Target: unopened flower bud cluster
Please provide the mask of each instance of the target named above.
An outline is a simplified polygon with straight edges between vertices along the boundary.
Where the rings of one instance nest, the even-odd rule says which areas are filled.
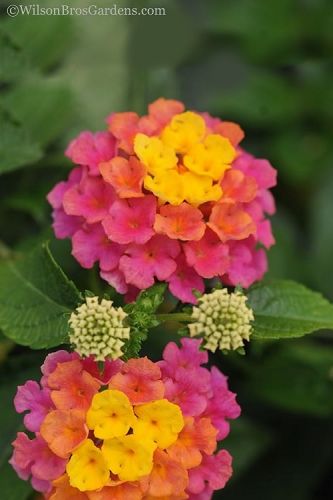
[[[192,318],[194,322],[189,324],[189,329],[191,337],[199,335],[205,339],[205,348],[214,352],[219,348],[221,350],[236,350],[244,345],[244,340],[249,340],[252,330],[251,322],[254,318],[253,311],[246,305],[247,297],[238,291],[231,293],[225,288],[216,290],[209,294],[204,294],[198,301],[198,306],[193,307]]]
[[[69,322],[71,328],[70,341],[73,345],[75,350],[83,357],[94,355],[96,361],[103,361],[107,358],[116,359],[123,355],[122,347],[123,347],[130,334],[130,328],[125,326],[124,321],[127,315],[121,307],[117,308],[113,307],[112,300],[102,299],[100,303],[98,297],[87,297],[85,302],[72,313]]]

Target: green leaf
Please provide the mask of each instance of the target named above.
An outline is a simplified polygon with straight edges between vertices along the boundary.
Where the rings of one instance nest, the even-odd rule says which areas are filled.
[[[7,500],[25,500],[30,497],[32,493],[32,489],[29,482],[20,480],[13,469],[9,463],[4,463],[0,468],[0,489],[2,497]]]
[[[80,303],[81,295],[73,283],[66,276],[53,258],[47,245],[42,246],[27,257],[16,261],[8,261],[0,266],[0,325],[5,335],[20,344],[29,346],[33,348],[48,348],[56,346],[66,341],[68,333],[68,315]]]
[[[58,137],[69,125],[71,120],[74,107],[71,92],[67,86],[57,82],[47,79],[32,79],[14,88],[8,93],[3,96],[1,102],[2,106],[14,120],[21,124],[25,129],[29,131],[29,136],[35,141],[42,145],[46,145]]]
[[[9,83],[18,81],[24,74],[28,72],[29,68],[29,64],[23,52],[12,46],[0,35],[0,58],[1,62],[0,69],[0,79],[1,83]]]
[[[233,85],[226,89],[222,89],[218,97],[213,96],[212,103],[214,107],[217,111],[225,116],[233,116],[237,120],[242,122],[247,121],[250,126],[264,127],[269,126],[277,126],[282,122],[290,123],[298,118],[302,110],[301,103],[301,94],[295,90],[289,82],[279,75],[259,70],[254,71],[252,67],[248,67],[244,78],[235,81]]]
[[[272,0],[268,2],[264,0],[256,0],[254,3],[247,0],[238,0],[238,2],[229,2],[218,0],[212,0],[210,7],[207,11],[209,28],[215,33],[236,37],[243,50],[252,58],[258,61],[267,60],[270,64],[275,63],[280,54],[286,51],[292,52],[299,38],[301,27],[301,16],[297,16],[293,10],[293,0]],[[262,43],[264,37],[265,43]]]
[[[274,339],[300,337],[304,335],[320,329],[333,329],[333,305],[326,300],[321,294],[311,291],[304,286],[295,282],[289,281],[273,281],[269,283],[260,283],[254,286],[248,291],[249,305],[254,311],[255,316],[253,337],[260,339]]]
[[[273,133],[268,145],[270,157],[274,159],[274,164],[279,166],[279,175],[288,181],[290,185],[299,188],[299,183],[312,182],[319,164],[322,171],[329,169],[332,163],[333,151],[332,142],[332,138],[328,135],[323,134],[322,130],[304,130],[297,128],[288,127],[288,131],[280,131],[274,137]]]
[[[272,220],[273,233],[277,244],[271,248],[268,255],[269,263],[269,270],[267,274],[268,279],[289,279],[297,281],[304,281],[307,277],[308,268],[304,264],[304,247],[300,243],[301,230],[297,225],[294,217],[292,213],[279,205],[278,211],[274,216]]]
[[[44,70],[51,68],[60,61],[68,49],[72,40],[72,27],[73,21],[70,16],[60,16],[52,15],[48,16],[19,15],[15,19],[9,18],[5,18],[2,25],[2,29],[16,46],[21,48],[29,59],[35,66]],[[47,3],[54,5],[50,2]]]
[[[141,292],[135,302],[125,306],[125,311],[129,314],[128,318],[130,329],[130,338],[125,347],[125,358],[137,357],[139,355],[141,347],[143,341],[146,340],[149,329],[157,326],[159,322],[156,317],[155,313],[158,308],[163,302],[166,285],[163,283],[159,283]]]
[[[35,162],[42,157],[42,152],[38,143],[31,140],[31,139],[23,128],[12,124],[3,122],[0,117],[0,126],[1,130],[0,139],[0,174],[11,171]]]
[[[333,300],[333,281],[331,278],[333,271],[333,261],[332,257],[333,239],[333,227],[332,223],[333,203],[333,199],[332,195],[333,189],[333,170],[323,177],[310,203],[310,233],[309,237],[310,245],[310,251],[308,267],[312,272],[311,276],[313,283]]]
[[[276,349],[266,356],[261,363],[257,362],[249,373],[247,391],[269,404],[289,411],[323,417],[331,416],[333,412],[333,379],[332,375],[333,359],[333,350],[328,346],[318,346],[313,342],[301,344],[297,343],[289,343],[281,348]]]

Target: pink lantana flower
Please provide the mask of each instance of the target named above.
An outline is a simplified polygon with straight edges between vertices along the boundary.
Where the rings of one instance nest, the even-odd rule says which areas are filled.
[[[193,369],[187,370],[183,368],[178,368],[176,375],[173,377],[165,380],[166,397],[168,399],[181,407],[182,411],[185,416],[199,416],[203,414],[207,406],[207,394],[210,390],[210,373],[204,368]]]
[[[102,225],[98,223],[96,224],[92,224],[84,228],[79,230],[73,235],[72,242],[72,253],[83,268],[91,268],[97,262],[99,262],[100,268],[106,271],[110,271],[114,269],[118,266],[119,260],[123,252],[123,246],[113,242],[108,238]]]
[[[63,202],[64,209],[67,215],[77,216],[81,216],[90,224],[102,221],[108,214],[115,197],[114,191],[112,187],[104,183],[100,178],[84,176],[79,184],[70,188],[64,195]]]
[[[54,209],[52,214],[54,231],[57,238],[62,239],[70,237],[81,227],[84,221],[82,217],[71,216],[66,213],[63,207],[63,199],[66,192],[72,187],[79,183],[82,177],[83,169],[79,167],[72,170],[67,181],[60,182],[50,192],[47,197],[48,201]]]
[[[204,411],[203,415],[209,417],[214,426],[218,429],[218,439],[225,439],[229,433],[230,425],[227,419],[237,419],[240,415],[240,408],[236,400],[236,395],[228,390],[227,378],[219,370],[212,366],[211,373],[211,381],[212,395],[207,404],[206,410]]]
[[[146,288],[153,285],[155,277],[162,281],[167,280],[176,269],[177,265],[175,260],[180,251],[178,242],[169,239],[163,236],[156,235],[144,245],[133,245],[129,246],[125,255],[120,260],[120,264],[119,268],[123,272],[126,282],[133,285],[139,289]]]
[[[152,196],[148,196],[144,198],[115,201],[109,211],[103,222],[104,229],[110,240],[122,244],[136,243],[143,244],[147,242],[154,234],[153,227],[156,211],[156,199]]]
[[[92,175],[99,175],[99,164],[109,160],[114,157],[116,146],[116,141],[114,137],[106,132],[98,132],[95,134],[87,131],[81,133],[78,137],[71,142],[66,150],[65,155],[72,160],[74,164],[85,166],[89,167],[89,173]]]
[[[49,389],[45,388],[42,389],[37,382],[30,380],[23,385],[19,386],[14,401],[15,408],[18,413],[28,412],[24,417],[24,424],[27,429],[32,432],[39,432],[40,426],[46,415],[54,405],[51,399]]]
[[[204,456],[201,464],[197,467],[189,471],[189,476],[190,480],[188,489],[190,493],[199,494],[204,492],[207,487],[211,490],[214,490],[223,488],[232,475],[232,456],[225,450],[221,450],[215,455],[206,455]]]
[[[238,284],[246,288],[250,286],[255,281],[262,279],[263,276],[267,269],[267,259],[266,254],[263,249],[256,249],[255,239],[250,238],[244,242],[236,244],[232,242],[228,244],[229,248],[230,265],[227,273],[225,276],[225,280],[227,284],[236,285]]]
[[[106,271],[102,270],[100,274],[102,278],[112,286],[118,293],[123,294],[127,294],[129,287],[125,279],[124,273],[117,268],[115,269],[110,271]]]
[[[225,274],[229,267],[229,250],[227,245],[222,243],[215,233],[208,229],[203,238],[199,241],[188,242],[184,246],[184,250],[187,262],[191,266],[192,266],[199,275],[205,278],[211,278]]]
[[[161,367],[164,377],[170,377],[174,376],[179,368],[191,369],[198,368],[203,364],[208,363],[208,354],[206,350],[199,350],[202,343],[202,339],[190,339],[185,337],[181,339],[181,348],[175,342],[169,342],[163,352],[163,360],[159,362],[159,366]]]
[[[20,478],[26,480],[32,475],[32,485],[37,491],[46,492],[51,491],[51,481],[55,479],[64,473],[66,464],[66,460],[61,458],[56,455],[48,448],[47,443],[38,435],[31,441],[25,433],[19,432],[13,444],[14,450],[13,455],[10,462]]]
[[[180,255],[177,259],[177,267],[175,271],[167,280],[169,284],[170,291],[177,297],[184,302],[192,303],[196,303],[196,298],[192,291],[198,291],[202,293],[204,292],[204,283],[202,277],[191,267],[187,263],[184,256]]]

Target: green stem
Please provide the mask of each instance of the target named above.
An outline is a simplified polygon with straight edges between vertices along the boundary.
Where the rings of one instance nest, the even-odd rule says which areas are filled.
[[[168,321],[181,322],[188,322],[192,321],[191,315],[184,313],[167,313],[165,314],[157,314],[156,316],[159,321],[164,322]]]

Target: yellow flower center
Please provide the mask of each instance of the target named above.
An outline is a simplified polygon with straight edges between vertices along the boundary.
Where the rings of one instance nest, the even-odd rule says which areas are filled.
[[[87,424],[89,429],[94,430],[95,437],[102,439],[109,439],[126,435],[129,430],[133,425],[136,418],[135,417],[132,406],[127,396],[119,390],[106,390],[95,395],[90,408],[87,413]]]
[[[118,477],[120,481],[135,481],[150,474],[152,470],[154,453],[157,448],[165,449],[175,443],[184,425],[184,420],[180,407],[163,399],[133,407],[128,397],[122,391],[109,389],[96,394],[87,413],[86,422],[93,435],[90,439],[86,439],[73,453],[67,465],[67,471],[71,485],[84,492],[99,489],[108,484],[111,474]]]
[[[144,181],[144,187],[160,199],[162,203],[168,202],[173,205],[179,205],[184,201],[196,206],[209,201],[218,201],[222,195],[220,182],[236,155],[236,151],[228,139],[218,134],[207,134],[204,119],[198,114],[191,112],[184,112],[173,117],[170,123],[163,130],[160,137],[150,137],[140,133],[135,136],[134,143],[134,152],[147,169],[147,174]]]

